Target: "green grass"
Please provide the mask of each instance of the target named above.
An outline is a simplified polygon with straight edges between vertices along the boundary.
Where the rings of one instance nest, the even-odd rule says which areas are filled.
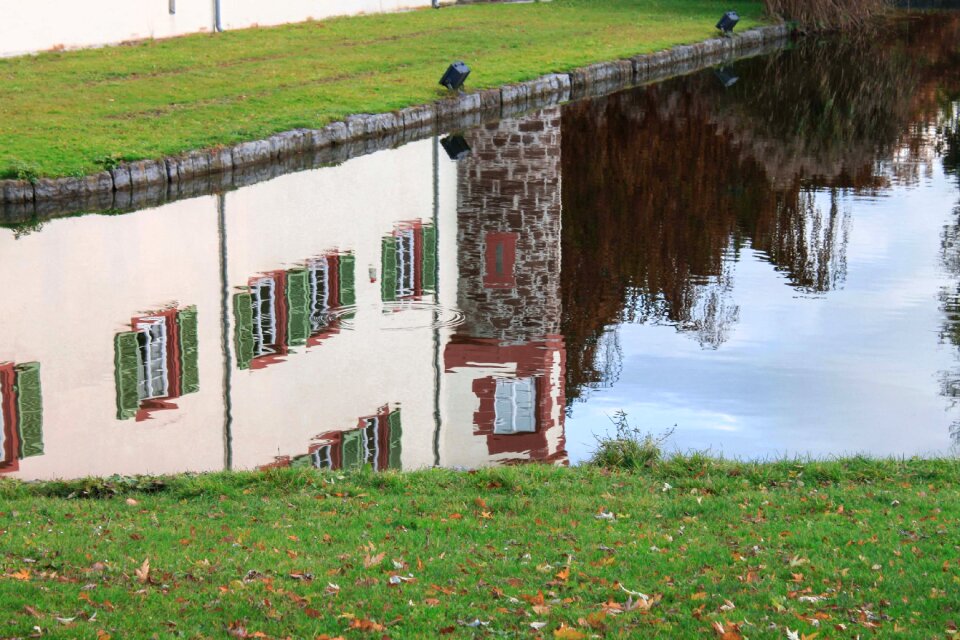
[[[445,95],[437,82],[448,62],[463,58],[473,69],[467,89],[487,88],[597,62],[701,40],[714,35],[713,26],[727,4],[718,0],[557,0],[547,3],[474,5],[387,15],[365,16],[191,36],[99,49],[0,59],[0,178],[27,178],[89,174],[124,160],[157,158],[183,151],[256,139],[298,127],[318,127],[356,112],[384,112],[431,101]],[[742,30],[759,24],[763,9],[758,1],[739,2]]]
[[[636,473],[529,466],[464,473],[434,470],[406,474],[336,473],[296,470],[175,477],[157,480],[109,480],[30,484],[0,481],[0,636],[29,636],[39,626],[45,638],[241,637],[345,638],[528,637],[712,637],[720,624],[728,638],[786,638],[788,629],[810,638],[951,638],[960,582],[960,460],[942,460],[737,463],[690,456],[667,459]]]

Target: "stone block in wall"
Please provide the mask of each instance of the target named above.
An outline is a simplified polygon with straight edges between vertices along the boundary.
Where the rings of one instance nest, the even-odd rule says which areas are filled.
[[[126,191],[132,188],[129,165],[123,164],[110,170],[113,180],[114,189],[118,191]]]
[[[403,129],[418,129],[426,127],[432,127],[436,119],[435,107],[431,104],[408,107],[400,110],[397,115],[401,118]]]
[[[7,203],[21,203],[34,200],[34,188],[33,184],[25,180],[0,180],[0,202]]]
[[[462,94],[456,97],[440,100],[435,102],[436,118],[439,123],[443,123],[453,121],[458,119],[465,114],[478,113],[481,108],[481,100],[479,94],[475,93],[469,94]]]
[[[36,199],[56,199],[60,200],[82,198],[101,191],[112,193],[113,189],[113,180],[110,173],[104,171],[82,177],[74,177],[50,179],[39,179],[34,186],[34,191]]]
[[[338,121],[325,125],[321,131],[331,144],[335,145],[342,144],[348,139],[348,131],[345,123]]]
[[[595,95],[596,91],[595,85],[601,85],[606,88],[630,84],[634,81],[634,64],[632,60],[626,59],[590,65],[573,71],[569,74],[571,86],[571,97],[577,98],[588,95]]]
[[[167,180],[167,174],[165,161],[151,160],[142,160],[128,163],[130,174],[131,183],[134,188],[138,188],[149,185],[157,185],[166,184]]]
[[[272,153],[271,146],[264,140],[241,143],[232,148],[232,163],[234,167],[256,164],[269,161]]]

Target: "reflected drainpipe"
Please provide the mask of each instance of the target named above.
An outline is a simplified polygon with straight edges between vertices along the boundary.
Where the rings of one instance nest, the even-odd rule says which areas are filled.
[[[223,374],[224,414],[223,432],[224,448],[224,470],[232,470],[233,465],[232,436],[232,362],[230,344],[229,290],[227,268],[227,247],[226,236],[225,203],[226,195],[222,193],[216,196],[218,219],[218,232],[221,296],[221,344],[223,359]]]
[[[440,336],[438,324],[439,320],[439,291],[440,239],[438,223],[439,213],[439,159],[438,136],[434,134],[433,139],[432,159],[433,179],[433,220],[436,242],[436,258],[434,262],[434,296],[435,308],[433,312],[434,372],[435,381],[434,388],[434,424],[435,428],[433,445],[434,451],[434,466],[440,466],[440,436],[441,426],[440,391],[442,376],[442,371],[440,363]]]
[[[222,32],[223,30],[221,16],[221,0],[214,0],[214,28],[215,32]]]

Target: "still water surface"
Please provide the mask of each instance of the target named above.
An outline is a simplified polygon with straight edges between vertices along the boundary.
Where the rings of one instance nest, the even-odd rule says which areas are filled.
[[[906,19],[867,38],[803,43],[789,51],[607,97],[559,106],[462,133],[471,153],[454,161],[438,140],[427,140],[228,192],[117,216],[92,215],[52,220],[37,228],[0,229],[0,271],[5,275],[0,320],[0,473],[24,479],[310,465],[334,469],[369,463],[376,468],[466,467],[534,460],[563,464],[581,462],[620,409],[635,426],[655,432],[673,429],[670,446],[734,456],[957,453],[960,428],[960,21],[956,13]]]

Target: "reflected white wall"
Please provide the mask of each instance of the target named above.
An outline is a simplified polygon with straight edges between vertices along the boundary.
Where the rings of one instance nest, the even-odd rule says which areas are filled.
[[[11,231],[0,229],[0,270],[6,283],[0,315],[0,362],[40,362],[45,455],[23,459],[16,477],[31,479],[119,473],[162,473],[187,470],[215,470],[223,466],[222,405],[219,304],[220,296],[215,197],[204,197],[122,216],[90,216],[51,221],[41,231],[16,239]],[[116,333],[130,330],[132,317],[173,304],[198,306],[200,391],[173,400],[179,409],[154,412],[146,421],[117,420],[113,341]]]

